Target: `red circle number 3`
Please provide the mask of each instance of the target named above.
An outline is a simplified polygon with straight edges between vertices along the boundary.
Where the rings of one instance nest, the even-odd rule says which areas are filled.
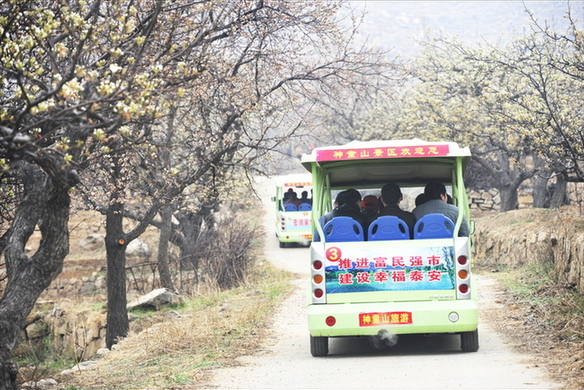
[[[337,247],[331,247],[327,249],[325,253],[327,260],[334,262],[338,261],[341,257],[341,250]]]

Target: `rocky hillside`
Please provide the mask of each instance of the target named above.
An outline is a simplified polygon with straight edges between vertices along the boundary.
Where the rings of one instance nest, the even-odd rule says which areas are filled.
[[[584,215],[580,214],[578,210],[573,208],[567,208],[560,210],[538,209],[526,209],[494,214],[477,219],[474,237],[475,251],[475,260],[477,264],[491,267],[504,266],[513,267],[545,261],[553,264],[558,282],[576,288],[584,294]]]

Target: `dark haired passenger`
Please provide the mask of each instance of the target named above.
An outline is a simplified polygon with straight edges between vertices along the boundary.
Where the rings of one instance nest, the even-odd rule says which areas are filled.
[[[413,230],[416,220],[413,214],[400,208],[399,204],[403,199],[403,195],[399,186],[394,183],[387,183],[382,187],[381,194],[381,200],[384,206],[377,217],[370,222],[373,222],[378,216],[390,215],[398,217],[406,223],[409,228],[411,238],[412,236]]]
[[[300,199],[298,199],[297,194],[297,193],[293,191],[284,204],[286,205],[289,204],[293,204],[297,207],[302,203]]]
[[[300,203],[305,203],[312,204],[312,200],[309,198],[308,197],[308,191],[302,191],[300,201],[302,202]]]
[[[346,189],[344,195],[339,202],[337,207],[327,214],[327,217],[325,223],[338,216],[346,216],[351,217],[361,224],[362,227],[365,233],[368,226],[368,219],[361,211],[361,195],[359,191],[355,189]]]
[[[283,198],[283,202],[285,202],[289,200],[294,192],[292,188],[290,188],[284,193]]]
[[[324,227],[324,225],[335,217],[342,216],[346,216],[351,217],[357,221],[362,226],[365,240],[368,226],[368,218],[360,212],[361,194],[355,189],[347,189],[349,190],[342,191],[338,194],[335,200],[336,205],[334,209],[319,219],[321,226]],[[316,229],[315,231],[313,241],[320,241]]]
[[[415,200],[415,205],[416,207],[424,203],[425,203],[426,199],[425,195],[426,194],[422,193],[418,195]]]
[[[439,182],[431,182],[426,185],[424,192],[427,201],[416,207],[412,212],[417,220],[418,220],[427,214],[438,213],[442,214],[450,218],[455,224],[458,218],[459,212],[458,207],[452,204],[447,203],[448,197],[445,186]],[[459,232],[459,236],[469,236],[469,229],[465,218],[463,220]]]

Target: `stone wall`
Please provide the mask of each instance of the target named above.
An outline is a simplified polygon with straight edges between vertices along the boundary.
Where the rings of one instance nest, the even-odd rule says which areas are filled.
[[[468,196],[471,210],[486,211],[500,211],[500,197],[498,189],[489,189],[491,190],[471,191],[468,192]],[[569,204],[581,206],[583,202],[584,192],[584,183],[568,183],[566,194]],[[528,187],[518,191],[518,209],[530,208],[533,203],[533,198],[531,189]]]
[[[551,262],[554,266],[558,283],[566,284],[575,287],[584,293],[584,217],[574,207],[567,209],[558,210],[538,209],[531,209],[515,210],[479,218],[475,220],[474,247],[474,260],[476,264],[495,268],[501,265],[513,267],[545,261]]]

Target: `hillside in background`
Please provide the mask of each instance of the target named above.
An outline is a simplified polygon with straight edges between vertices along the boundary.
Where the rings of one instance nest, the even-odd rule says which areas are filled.
[[[366,12],[364,23],[359,30],[361,39],[368,39],[369,44],[385,48],[391,48],[393,54],[403,57],[412,57],[419,47],[415,42],[427,36],[427,32],[434,34],[456,35],[459,39],[467,43],[495,44],[499,41],[507,41],[514,35],[521,35],[529,26],[529,17],[524,8],[531,10],[538,21],[547,23],[558,31],[563,31],[566,25],[565,16],[569,6],[573,15],[584,29],[584,1],[578,1],[410,1],[351,1],[352,6]]]

